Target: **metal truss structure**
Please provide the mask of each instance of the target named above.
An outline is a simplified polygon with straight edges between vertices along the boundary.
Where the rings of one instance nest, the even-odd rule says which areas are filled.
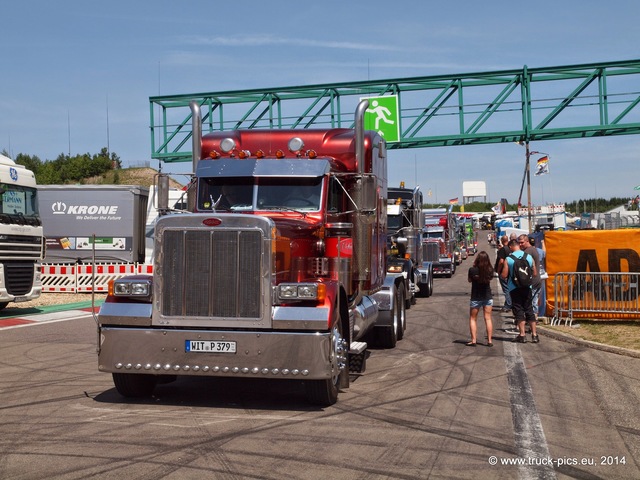
[[[188,103],[196,99],[202,106],[203,132],[236,129],[278,129],[351,128],[356,104],[363,98],[397,94],[400,114],[400,141],[389,144],[389,148],[413,148],[561,139],[634,134],[640,133],[640,60],[613,62],[511,70],[329,84],[150,97],[150,125],[152,157],[167,162],[191,161],[191,114]]]

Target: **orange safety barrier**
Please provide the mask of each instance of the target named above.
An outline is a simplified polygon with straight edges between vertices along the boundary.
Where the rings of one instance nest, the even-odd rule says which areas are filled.
[[[52,292],[56,293],[60,292],[71,293],[76,293],[77,289],[77,281],[76,277],[77,273],[77,266],[74,264],[42,264],[42,274],[41,279],[43,292]]]
[[[108,292],[108,284],[110,280],[114,280],[128,275],[132,275],[136,273],[136,264],[95,264],[95,276],[94,274],[94,265],[78,265],[77,288],[77,292],[91,292],[92,290],[96,292]]]
[[[96,264],[94,273],[94,266],[90,264],[42,264],[42,284],[44,293],[61,293],[102,292],[108,292],[108,282],[128,275],[153,273],[153,265],[143,264],[132,264],[118,263],[116,264]]]

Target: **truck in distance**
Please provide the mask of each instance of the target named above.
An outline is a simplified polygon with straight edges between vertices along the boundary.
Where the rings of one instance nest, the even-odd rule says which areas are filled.
[[[434,275],[443,275],[450,278],[456,272],[456,265],[460,263],[461,258],[456,256],[457,239],[456,238],[456,222],[455,215],[452,211],[452,205],[447,209],[443,208],[425,209],[423,210],[425,225],[423,233],[423,238],[422,247],[424,250],[424,258],[432,262]]]
[[[399,188],[393,187],[388,187],[387,214],[387,241],[389,250],[388,273],[402,273],[405,279],[405,288],[408,293],[406,300],[408,309],[416,301],[416,297],[429,297],[433,292],[433,270],[431,262],[423,258],[424,251],[421,247],[424,224],[424,217],[422,213],[423,196],[419,188],[411,189],[405,188],[403,181]]]

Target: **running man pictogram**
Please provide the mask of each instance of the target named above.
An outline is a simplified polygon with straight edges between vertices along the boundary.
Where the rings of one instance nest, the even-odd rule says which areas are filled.
[[[388,142],[396,142],[400,140],[400,127],[398,101],[397,95],[386,95],[384,96],[369,98],[370,106],[365,112],[365,129],[370,130],[375,130],[379,134]]]
[[[372,104],[374,108],[369,108],[368,110],[376,115],[375,122],[375,129],[379,131],[379,123],[381,120],[388,124],[392,125],[396,122],[387,117],[391,116],[391,111],[387,108],[379,104],[378,100],[373,100]]]

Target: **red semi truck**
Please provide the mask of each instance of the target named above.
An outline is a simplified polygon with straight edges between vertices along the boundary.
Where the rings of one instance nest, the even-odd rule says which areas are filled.
[[[182,375],[303,380],[309,401],[326,406],[336,402],[339,389],[348,387],[350,370],[363,370],[367,343],[373,341],[384,347],[393,347],[405,330],[405,289],[402,276],[386,272],[387,156],[385,142],[377,133],[363,130],[363,118],[368,102],[357,105],[355,129],[304,130],[246,130],[201,134],[200,106],[192,101],[193,127],[194,177],[189,194],[189,213],[177,213],[159,218],[155,228],[154,276],[134,276],[114,281],[98,316],[99,340],[98,351],[99,371],[112,373],[116,389],[126,397],[149,396],[158,383],[164,383]]]
[[[424,256],[425,259],[432,262],[434,275],[444,275],[449,278],[456,272],[456,265],[460,263],[461,258],[456,256],[456,219],[451,206],[448,210],[444,208],[424,209],[423,212],[425,218],[424,223],[423,241],[422,246],[425,251]]]

